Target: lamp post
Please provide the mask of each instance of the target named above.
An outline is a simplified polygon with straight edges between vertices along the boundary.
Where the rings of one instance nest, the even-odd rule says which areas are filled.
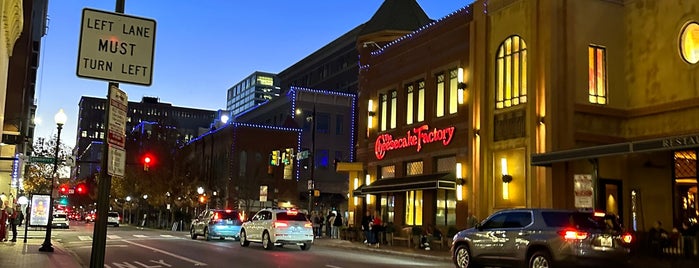
[[[128,195],[125,199],[125,200],[129,205],[129,215],[128,220],[129,221],[125,221],[129,224],[131,223],[131,206],[130,201],[131,203],[131,197],[129,196]],[[123,208],[122,215],[124,218],[126,220],[126,216],[124,214],[124,210]],[[126,203],[125,204],[126,206]]]
[[[51,238],[54,200],[53,193],[55,185],[55,179],[57,175],[57,171],[58,159],[60,147],[59,148],[61,131],[63,126],[67,120],[67,117],[63,110],[64,109],[60,109],[54,118],[57,125],[57,135],[52,176],[51,180],[50,195],[50,202],[48,220],[47,224],[46,231],[45,239],[42,245],[39,249],[39,251],[44,252],[54,252],[54,249],[51,243]]]

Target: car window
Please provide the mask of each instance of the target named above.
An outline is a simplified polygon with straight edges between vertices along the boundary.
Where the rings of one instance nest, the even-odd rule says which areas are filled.
[[[304,213],[287,211],[285,212],[279,212],[275,215],[277,215],[277,220],[288,221],[307,221],[306,217]]]
[[[65,219],[67,218],[66,214],[57,214],[52,217],[55,219]]]
[[[117,217],[119,216],[118,213],[114,212],[109,212],[108,215],[108,217]]]
[[[546,224],[552,227],[572,227],[583,230],[595,230],[604,231],[613,230],[617,231],[621,230],[621,226],[614,216],[607,215],[599,217],[590,212],[543,212],[542,215]]]
[[[268,211],[264,211],[262,214],[262,216],[261,220],[271,220],[272,218],[272,212]]]
[[[238,211],[218,211],[214,213],[214,218],[218,219],[227,220],[239,220],[239,216],[237,212]]]
[[[489,219],[483,224],[482,228],[485,229],[503,228],[507,217],[507,213],[502,213],[493,216]]]
[[[521,212],[517,212],[507,213],[508,214],[504,223],[504,228],[521,228],[529,225],[532,221],[532,215],[530,212],[522,211]]]

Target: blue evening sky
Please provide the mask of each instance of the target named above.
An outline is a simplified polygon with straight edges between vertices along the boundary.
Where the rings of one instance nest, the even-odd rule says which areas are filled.
[[[278,73],[362,23],[368,21],[381,4],[382,0],[210,0],[202,1],[170,0],[125,0],[125,14],[153,19],[157,22],[153,81],[150,87],[121,83],[119,87],[128,94],[130,101],[140,101],[143,96],[158,97],[161,102],[170,103],[175,106],[214,110],[225,109],[227,89],[255,71]],[[48,34],[43,38],[40,66],[37,77],[36,97],[38,106],[35,138],[42,137],[49,138],[57,132],[53,117],[61,107],[65,110],[68,120],[61,134],[63,143],[73,147],[76,141],[78,106],[81,96],[107,97],[107,82],[76,77],[76,70],[80,25],[83,7],[109,11],[114,11],[116,0],[51,0],[49,4]],[[472,0],[417,0],[429,17],[437,20],[469,4]]]

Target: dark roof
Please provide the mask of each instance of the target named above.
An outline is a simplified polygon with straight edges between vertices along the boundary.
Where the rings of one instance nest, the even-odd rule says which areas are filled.
[[[380,179],[367,186],[363,185],[360,191],[355,190],[354,195],[362,194],[372,194],[388,192],[396,192],[413,190],[436,189],[441,189],[454,190],[456,185],[454,173],[437,173],[435,174],[427,174],[395,178],[390,178]]]
[[[413,31],[433,21],[427,15],[417,2],[414,0],[385,0],[384,2],[368,22],[365,23],[360,35],[364,35],[386,30]]]

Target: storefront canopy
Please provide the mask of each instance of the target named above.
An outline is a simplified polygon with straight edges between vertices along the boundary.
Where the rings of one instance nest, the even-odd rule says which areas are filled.
[[[699,148],[699,134],[692,134],[694,135],[677,136],[658,139],[642,140],[638,141],[596,146],[545,153],[541,154],[533,154],[531,158],[531,164],[534,166],[551,166],[551,164],[559,162],[565,162],[574,160],[591,159],[607,156],[628,154],[633,153],[674,150],[691,149]]]
[[[397,192],[415,190],[442,189],[449,190],[455,190],[456,186],[455,177],[454,173],[439,173],[433,174],[421,175],[397,178],[387,178],[378,180],[367,186],[360,187],[362,194],[373,194],[391,192]]]

